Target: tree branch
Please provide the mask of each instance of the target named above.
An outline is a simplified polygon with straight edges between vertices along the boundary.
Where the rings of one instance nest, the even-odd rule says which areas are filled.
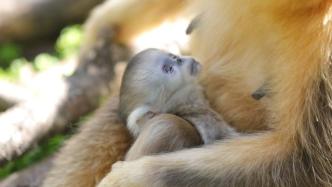
[[[93,54],[84,54],[81,59],[81,62],[73,75],[67,78],[51,79],[53,78],[46,79],[47,83],[42,87],[44,91],[37,97],[16,105],[12,108],[3,113],[0,117],[0,165],[24,152],[39,140],[53,132],[62,131],[68,128],[68,124],[76,120],[81,116],[93,110],[99,105],[100,97],[107,95],[109,92],[109,85],[114,76],[114,66],[119,59],[109,51],[126,51],[126,49],[116,44],[112,44],[106,39],[102,39],[98,44],[94,50],[92,50]]]
[[[22,86],[20,86],[16,84],[5,81],[0,81],[0,91],[1,89],[0,96],[0,109],[6,109],[16,104],[30,99],[33,95],[30,90],[27,89]]]
[[[9,41],[27,41],[47,36],[51,36],[55,34],[64,26],[68,24],[83,21],[88,15],[90,10],[95,6],[104,0],[31,0],[1,0],[0,5],[0,42]]]

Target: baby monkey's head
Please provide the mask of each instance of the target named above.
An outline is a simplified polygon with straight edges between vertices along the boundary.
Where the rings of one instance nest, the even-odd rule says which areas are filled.
[[[120,117],[125,121],[130,113],[137,107],[145,105],[159,108],[158,106],[165,106],[167,102],[171,99],[174,94],[191,85],[197,85],[197,76],[201,68],[201,65],[191,57],[182,57],[157,49],[147,49],[134,56],[129,62],[123,76],[120,92]]]

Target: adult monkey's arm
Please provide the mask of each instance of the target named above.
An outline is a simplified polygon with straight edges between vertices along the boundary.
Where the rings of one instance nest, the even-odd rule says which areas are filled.
[[[166,18],[170,18],[177,15],[186,5],[186,0],[115,0],[109,0],[95,8],[87,22],[85,26],[86,32],[86,38],[82,48],[88,48],[96,41],[97,35],[105,30],[113,30],[116,35],[116,39],[121,42],[128,42],[132,37],[148,28],[152,27],[156,25]]]
[[[174,187],[189,186],[197,187],[204,186],[270,186],[275,182],[279,184],[292,185],[293,180],[292,176],[288,176],[290,180],[283,178],[273,179],[273,173],[266,173],[260,176],[255,175],[263,170],[267,171],[276,170],[273,172],[285,172],[289,173],[293,169],[291,165],[286,165],[286,161],[290,150],[286,147],[287,143],[272,143],[281,138],[285,138],[284,134],[276,133],[269,133],[264,135],[243,137],[200,148],[186,150],[158,156],[147,156],[135,161],[127,162],[127,161],[114,164],[112,170],[101,182],[97,187],[143,187],[147,186],[152,187],[163,187],[170,186]]]

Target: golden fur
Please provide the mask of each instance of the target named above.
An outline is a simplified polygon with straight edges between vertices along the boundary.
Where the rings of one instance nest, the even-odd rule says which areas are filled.
[[[122,160],[127,151],[130,146],[132,140],[131,139],[128,131],[119,118],[117,118],[118,110],[117,112],[118,103],[118,99],[112,99],[107,102],[105,106],[98,110],[93,119],[84,124],[78,133],[68,141],[57,157],[55,164],[55,168],[44,183],[44,186],[48,187],[52,186],[65,187],[76,187],[93,186],[100,181],[109,170],[111,165],[118,160]]]
[[[202,15],[199,23],[192,34],[192,54],[204,64],[204,71],[201,79],[207,95],[213,106],[232,125],[242,131],[250,132],[264,130],[259,133],[241,136],[200,148],[190,149],[157,156],[147,156],[135,161],[116,163],[111,171],[98,186],[135,186],[139,187],[152,186],[332,186],[332,91],[330,61],[330,27],[329,12],[332,0],[254,0],[250,1],[240,0],[212,0],[203,1],[196,13]],[[119,127],[118,123],[105,125],[96,123],[109,131],[100,129],[89,133],[88,139],[96,147],[90,148],[84,141],[74,142],[94,127],[87,127],[69,143],[62,152],[53,171],[46,182],[46,186],[93,186],[108,170],[98,170],[94,167],[110,167],[114,160],[124,152],[108,155],[108,150],[113,150],[119,145],[114,142],[128,138],[126,131],[117,132],[112,127]],[[178,1],[147,0],[141,1],[127,0],[121,3],[122,11],[126,10],[126,18],[137,22],[143,14],[138,7],[146,6],[153,10],[154,6],[172,8]],[[105,3],[102,11],[96,10],[105,17],[116,19],[122,33],[133,33],[136,28],[140,31],[146,23],[156,23],[146,19],[143,26],[128,27],[126,20],[119,18],[124,14],[114,14],[114,9]],[[267,95],[259,101],[252,99],[250,95],[264,84],[268,84]],[[167,10],[154,15],[159,22]],[[108,134],[102,142],[95,141],[104,133]],[[172,14],[180,10],[175,8]],[[68,160],[60,162],[61,158]],[[77,147],[82,148],[81,153]]]

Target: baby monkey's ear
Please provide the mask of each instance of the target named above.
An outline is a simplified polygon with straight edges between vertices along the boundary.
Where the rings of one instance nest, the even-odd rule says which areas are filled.
[[[251,95],[255,100],[259,100],[263,98],[265,95],[266,97],[267,88],[266,84],[262,84],[264,85],[262,86],[256,90],[256,91],[251,94]]]

